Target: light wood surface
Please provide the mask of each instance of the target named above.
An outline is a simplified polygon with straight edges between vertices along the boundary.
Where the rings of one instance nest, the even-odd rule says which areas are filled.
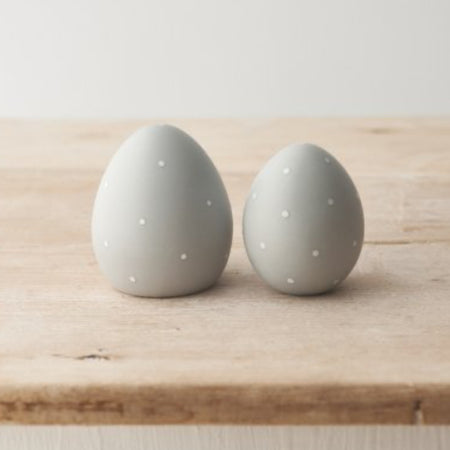
[[[223,177],[232,201],[235,224],[234,244],[229,264],[217,286],[199,295],[175,299],[136,299],[112,290],[97,268],[90,246],[89,225],[93,199],[103,169],[123,139],[139,126],[152,121],[126,122],[0,121],[0,421],[24,423],[187,424],[204,423],[269,424],[450,424],[450,119],[324,119],[224,120],[169,120],[194,136],[208,151]],[[253,178],[267,159],[284,145],[293,142],[312,141],[330,150],[346,167],[360,190],[366,217],[366,239],[360,261],[348,280],[334,293],[317,297],[297,298],[276,293],[262,283],[253,272],[244,252],[240,227],[243,204]]]

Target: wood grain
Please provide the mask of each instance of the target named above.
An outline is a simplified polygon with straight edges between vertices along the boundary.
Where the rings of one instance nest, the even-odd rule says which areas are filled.
[[[146,299],[129,297],[111,289],[98,270],[89,243],[89,223],[92,204],[101,173],[120,142],[142,122],[0,121],[0,402],[0,421],[23,423],[187,424],[210,423],[258,424],[450,424],[450,119],[315,119],[223,120],[169,120],[189,132],[206,148],[220,170],[231,197],[236,228],[232,254],[225,273],[215,288],[198,295],[175,299]],[[359,263],[347,281],[335,293],[316,297],[295,298],[273,292],[256,277],[245,255],[240,228],[243,202],[254,176],[268,158],[282,146],[295,141],[313,141],[329,149],[346,166],[359,188],[366,215],[366,242]]]

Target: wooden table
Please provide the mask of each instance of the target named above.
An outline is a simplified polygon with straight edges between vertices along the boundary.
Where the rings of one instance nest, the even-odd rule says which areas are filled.
[[[212,423],[257,424],[450,424],[450,119],[276,119],[272,120],[168,120],[193,135],[210,154],[223,177],[232,201],[235,224],[234,246],[225,273],[215,287],[198,295],[174,299],[134,298],[114,291],[100,273],[90,246],[90,217],[94,196],[102,171],[119,144],[136,128],[151,121],[105,122],[0,120],[0,421],[7,423],[72,424],[186,424]],[[331,151],[345,165],[360,191],[366,218],[366,241],[356,269],[335,293],[316,297],[296,298],[276,293],[258,279],[245,256],[240,226],[243,204],[253,178],[269,157],[288,142],[312,141]]]

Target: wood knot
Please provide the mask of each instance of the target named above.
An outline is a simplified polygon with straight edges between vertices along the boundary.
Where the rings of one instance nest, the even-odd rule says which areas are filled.
[[[415,403],[414,410],[414,424],[417,425],[423,425],[424,423],[424,416],[422,408],[422,402],[423,401],[419,400]]]
[[[374,128],[369,128],[368,131],[372,134],[382,135],[387,134],[391,134],[395,132],[395,130],[391,128],[385,127],[372,127]]]
[[[75,359],[80,360],[110,360],[110,357],[106,355],[96,354],[88,354],[86,355],[82,355],[75,358]]]

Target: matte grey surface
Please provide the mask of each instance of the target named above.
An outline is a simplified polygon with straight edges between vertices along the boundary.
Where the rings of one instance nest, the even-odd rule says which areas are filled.
[[[245,205],[243,221],[243,235],[248,256],[257,273],[270,285],[281,292],[297,295],[318,294],[332,289],[344,280],[355,265],[362,247],[364,232],[363,210],[358,193],[351,179],[343,167],[331,154],[312,144],[291,144],[271,158],[255,179]]]
[[[102,178],[94,205],[92,221],[92,238],[95,255],[102,271],[114,287],[124,292],[139,296],[162,297],[187,295],[208,288],[216,282],[225,267],[229,254],[232,238],[232,217],[230,203],[223,183],[214,165],[203,149],[186,133],[172,126],[162,125],[139,129],[123,143],[110,162]]]

